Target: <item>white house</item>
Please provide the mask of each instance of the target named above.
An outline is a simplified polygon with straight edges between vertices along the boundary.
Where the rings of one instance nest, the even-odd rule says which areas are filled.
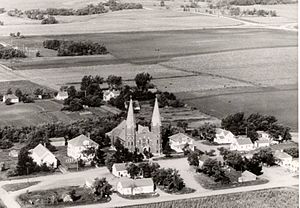
[[[83,154],[83,151],[88,149],[89,148],[93,147],[93,148],[97,149],[99,145],[95,142],[89,138],[82,134],[81,135],[76,137],[71,140],[68,141],[67,154],[70,157],[76,160],[81,159],[87,161],[91,160],[94,156],[93,154],[92,154],[88,156]]]
[[[276,150],[274,156],[277,160],[277,162],[276,163],[281,166],[287,168],[289,168],[291,164],[293,159],[291,155],[290,157],[290,155],[286,153],[281,150]]]
[[[117,177],[130,177],[130,176],[126,168],[126,165],[128,164],[124,163],[114,163],[112,167],[112,174]]]
[[[112,90],[105,90],[103,93],[103,101],[107,101],[106,102],[113,98],[115,98],[119,96],[120,95],[120,91],[118,90],[114,90],[114,89]]]
[[[194,151],[195,148],[194,141],[192,138],[182,133],[178,133],[169,137],[169,141],[170,147],[178,153],[182,153],[183,152],[183,148],[188,144],[190,149]]]
[[[68,98],[68,92],[66,91],[59,91],[55,98],[57,100],[64,100]]]
[[[120,194],[125,195],[130,195],[145,194],[149,194],[154,193],[154,184],[152,178],[135,179],[126,178],[122,178],[117,184],[117,190]]]
[[[45,147],[41,144],[40,144],[35,147],[35,148],[30,150],[29,152],[31,153],[30,156],[33,160],[33,161],[37,163],[37,165],[41,165],[45,163],[46,165],[50,167],[57,168],[57,160],[54,154],[53,154]]]
[[[51,145],[56,147],[65,146],[65,142],[66,144],[65,139],[64,137],[56,137],[54,138],[50,138],[49,140]]]
[[[12,94],[6,94],[8,95],[4,95],[3,98],[3,102],[4,102],[8,99],[10,99],[10,102],[13,103],[19,103],[19,99],[16,95]]]
[[[250,151],[254,149],[254,146],[250,138],[249,138],[245,136],[238,136],[240,137],[235,137],[234,141],[233,142],[230,146],[230,150],[245,151]]]
[[[255,181],[257,178],[257,176],[251,172],[250,172],[246,170],[247,171],[242,172],[241,176],[238,178],[238,182],[244,182]]]
[[[270,146],[270,142],[272,141],[265,139],[260,139],[254,142],[255,149],[256,148],[269,147]]]
[[[258,135],[258,139],[261,140],[268,140],[270,145],[274,144],[278,144],[279,143],[278,141],[274,141],[272,136],[268,133],[263,131],[257,131]],[[279,141],[281,137],[282,136],[280,136]]]
[[[214,140],[215,143],[222,144],[231,144],[234,140],[235,136],[229,131],[228,131],[224,129],[218,128],[216,129],[216,133],[215,137],[216,136]]]

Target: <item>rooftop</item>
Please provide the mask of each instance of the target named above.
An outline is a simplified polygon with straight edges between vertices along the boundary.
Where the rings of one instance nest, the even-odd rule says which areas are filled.
[[[182,142],[187,140],[188,141],[194,140],[192,138],[182,133],[177,133],[177,134],[170,136],[169,139],[174,141],[177,142],[182,143]]]
[[[121,178],[119,182],[120,182],[123,188],[130,188],[139,187],[150,186],[154,186],[154,184],[152,178],[135,179],[134,181],[134,179],[126,178]]]
[[[114,163],[113,166],[115,167],[116,171],[122,171],[126,170],[127,163]]]
[[[253,144],[250,138],[246,137],[239,137],[236,139],[238,144],[241,145],[246,145]]]
[[[31,150],[30,151],[30,152],[35,154],[40,158],[45,158],[46,156],[51,154],[52,155],[55,157],[48,149],[41,144],[38,145],[34,148]]]
[[[86,136],[82,134],[68,141],[68,144],[71,144],[73,146],[77,146],[77,147],[79,146],[94,145],[98,146],[98,144]]]

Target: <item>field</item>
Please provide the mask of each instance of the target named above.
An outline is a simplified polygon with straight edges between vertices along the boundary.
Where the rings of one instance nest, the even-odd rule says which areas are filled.
[[[220,195],[189,199],[172,201],[162,202],[150,204],[129,206],[126,206],[126,208],[161,208],[166,207],[173,208],[177,207],[186,208],[194,208],[198,207],[205,208],[210,208],[214,207],[223,208],[277,208],[294,208],[298,207],[299,200],[298,196],[299,192],[298,189],[286,188],[280,189],[270,189],[255,191]]]
[[[105,116],[111,113],[101,108],[91,108],[90,110],[91,114],[82,115],[78,112],[68,113],[61,111],[63,105],[55,101],[51,100],[41,100],[34,103],[19,103],[12,105],[8,106],[0,102],[0,115],[1,119],[0,122],[0,126],[12,125],[13,126],[20,127],[24,126],[37,125],[45,123],[60,122],[70,123],[76,120],[92,117],[99,116]]]
[[[39,88],[44,90],[44,92],[48,92],[53,93],[53,90],[50,89],[44,86],[39,85],[35,83],[31,82],[27,80],[19,80],[15,81],[5,81],[1,82],[0,80],[0,94],[2,94],[2,95],[6,93],[8,89],[11,89],[14,93],[17,88],[21,89],[22,93],[25,94],[33,95],[34,91]]]

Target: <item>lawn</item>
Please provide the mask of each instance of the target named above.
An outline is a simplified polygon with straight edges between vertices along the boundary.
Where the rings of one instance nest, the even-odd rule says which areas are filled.
[[[34,181],[36,182],[25,182],[21,183],[7,184],[1,187],[4,189],[8,192],[18,191],[19,190],[24,189],[37,184],[40,182],[38,181]]]
[[[299,190],[290,188],[277,188],[275,189],[268,189],[256,191],[245,192],[204,197],[188,199],[160,202],[149,204],[145,204],[129,206],[123,206],[130,208],[160,208],[165,207],[174,208],[178,207],[183,208],[199,207],[204,208],[210,208],[214,207],[223,208],[278,208],[297,208],[299,201],[298,194],[299,196]]]

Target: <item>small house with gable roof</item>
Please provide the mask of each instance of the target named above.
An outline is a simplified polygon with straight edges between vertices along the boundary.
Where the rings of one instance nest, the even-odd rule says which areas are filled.
[[[216,132],[214,140],[215,143],[222,144],[231,144],[234,140],[235,137],[231,132],[224,129],[218,128],[216,128]]]
[[[185,134],[181,133],[178,133],[169,137],[169,141],[170,147],[178,153],[182,153],[183,152],[183,148],[188,144],[190,149],[191,149],[193,152],[195,148],[194,141],[193,139]]]
[[[130,177],[130,176],[127,170],[127,164],[125,163],[114,163],[112,167],[112,174],[117,177]]]
[[[84,154],[83,155],[83,151],[88,149],[89,148],[93,147],[93,148],[97,149],[99,145],[88,137],[82,134],[68,141],[67,154],[70,157],[76,160],[81,159],[87,161],[91,160],[94,156],[93,154],[92,154],[88,156]]]
[[[117,184],[117,190],[120,194],[125,195],[132,195],[145,194],[149,194],[154,193],[154,184],[152,178],[135,179],[126,178],[122,178]]]
[[[250,151],[254,149],[254,146],[250,138],[249,138],[245,136],[238,136],[240,137],[235,137],[234,141],[233,142],[230,146],[230,150],[245,151]]]
[[[33,161],[37,163],[37,165],[41,165],[45,163],[46,165],[50,167],[57,168],[57,159],[53,153],[52,153],[45,147],[41,144],[40,144],[35,147],[35,148],[30,150],[29,152],[31,153],[30,156],[33,160]]]

